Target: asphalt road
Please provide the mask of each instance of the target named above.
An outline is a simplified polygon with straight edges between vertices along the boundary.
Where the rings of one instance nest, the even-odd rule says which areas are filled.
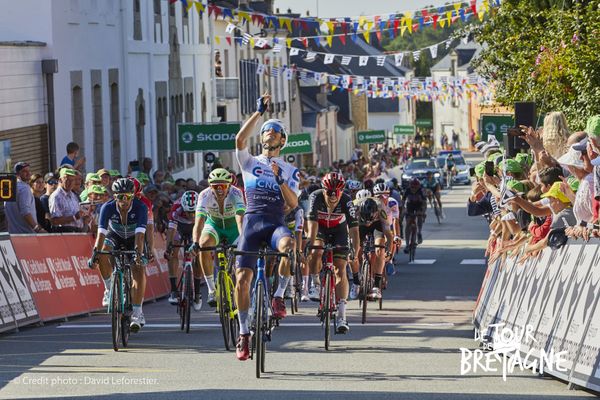
[[[279,399],[283,398],[338,399],[527,399],[531,398],[556,399],[592,396],[584,391],[569,391],[563,382],[535,375],[528,371],[510,374],[504,382],[500,372],[460,373],[460,348],[477,349],[470,322],[472,309],[485,271],[483,252],[487,229],[483,219],[466,217],[465,206],[468,188],[460,187],[443,196],[447,218],[440,226],[429,217],[424,228],[424,243],[416,250],[417,263],[409,265],[404,254],[398,274],[391,279],[382,311],[371,309],[368,325],[360,325],[357,301],[349,304],[350,333],[344,336],[334,335],[332,351],[324,351],[321,327],[316,323],[314,303],[303,303],[300,315],[289,316],[275,332],[267,354],[267,374],[258,381],[254,376],[254,362],[238,362],[233,352],[224,352],[217,315],[208,308],[192,315],[193,327],[188,335],[178,330],[175,309],[164,300],[144,305],[147,324],[140,333],[132,336],[127,350],[116,353],[112,349],[108,315],[100,314],[24,329],[20,332],[0,336],[0,399],[34,398],[157,399]]]

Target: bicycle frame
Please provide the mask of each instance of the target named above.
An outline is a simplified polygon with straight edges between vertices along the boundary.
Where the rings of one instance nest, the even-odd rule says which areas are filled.
[[[264,295],[263,302],[263,315],[267,317],[267,321],[273,314],[270,300],[270,296],[267,289],[268,285],[267,278],[265,270],[266,263],[265,256],[259,256],[257,263],[257,271],[255,281],[253,287],[253,293],[251,305],[250,313],[253,317],[257,315],[256,302],[257,304],[256,294],[258,290],[258,286],[259,282],[262,282]],[[270,334],[273,329],[269,329],[267,335],[263,340],[270,341]]]
[[[231,277],[231,263],[228,263],[227,258],[225,253],[226,249],[222,247],[217,249],[218,270],[217,274],[216,287],[216,292],[217,297],[221,297],[225,294],[226,303],[232,306],[233,302],[233,298],[231,292],[220,287],[219,283],[222,279],[228,287],[235,287],[234,283]],[[231,319],[236,318],[238,312],[237,308],[233,309],[235,307],[231,307],[228,311],[228,317]],[[217,307],[219,307],[219,302],[217,302]]]
[[[330,296],[329,301],[328,310],[330,314],[334,314],[337,310],[335,286],[335,276],[333,258],[333,248],[329,248],[325,247],[325,261],[323,265],[324,274],[321,280],[321,288],[319,310],[321,317],[321,321],[324,322],[324,316],[322,315],[322,311],[325,305],[325,290],[326,274],[331,273],[330,286]]]

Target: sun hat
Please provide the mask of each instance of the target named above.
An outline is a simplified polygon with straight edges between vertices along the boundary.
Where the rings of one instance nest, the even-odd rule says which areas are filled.
[[[542,194],[540,198],[546,198],[550,197],[555,198],[562,202],[566,204],[570,203],[570,201],[566,195],[561,191],[560,186],[562,182],[555,182],[547,192]]]

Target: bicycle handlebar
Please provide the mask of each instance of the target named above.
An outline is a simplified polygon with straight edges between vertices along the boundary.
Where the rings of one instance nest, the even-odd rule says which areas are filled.
[[[310,245],[306,247],[309,249],[323,250],[327,251],[328,250],[337,251],[348,251],[351,249],[347,246],[333,246],[329,245],[321,246]]]
[[[238,246],[232,245],[220,245],[216,246],[211,246],[197,248],[199,249],[197,250],[201,252],[206,251],[214,251],[225,250],[237,247]]]
[[[244,251],[236,250],[232,253],[235,255],[246,255],[263,257],[264,256],[278,256],[287,257],[290,255],[287,253],[277,252],[265,250],[253,251]]]
[[[117,250],[105,251],[100,250],[96,251],[96,254],[113,255],[121,255],[119,254],[128,255],[137,255],[137,251],[133,250]]]

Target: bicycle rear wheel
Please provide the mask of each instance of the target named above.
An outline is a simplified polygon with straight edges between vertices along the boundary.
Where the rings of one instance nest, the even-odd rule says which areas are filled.
[[[226,287],[225,285],[228,304],[228,310],[227,315],[229,322],[230,338],[232,346],[235,350],[237,344],[236,339],[239,332],[239,321],[237,315],[237,306],[235,302],[234,291],[235,287],[234,282],[228,273],[225,277]]]
[[[121,315],[120,286],[120,276],[121,276],[119,272],[115,272],[113,275],[113,280],[111,298],[111,314],[112,334],[112,338],[114,352],[119,350],[119,346],[121,331]]]
[[[361,287],[362,293],[362,312],[361,323],[364,324],[366,323],[366,316],[367,310],[368,296],[371,290],[371,278],[370,263],[366,258],[363,262],[362,271],[363,276],[362,289]]]
[[[325,327],[325,349],[329,351],[330,343],[330,338],[331,332],[330,333],[331,322],[331,312],[330,308],[331,300],[331,271],[327,270],[325,273],[324,285],[321,290],[324,290],[323,303],[321,310],[322,315],[322,319]]]
[[[230,350],[231,339],[230,336],[231,332],[230,328],[229,311],[227,303],[227,294],[226,292],[227,288],[224,275],[226,273],[223,271],[218,271],[218,277],[216,291],[217,300],[217,305],[222,331],[225,346],[226,350]]]
[[[265,317],[263,313],[264,309],[264,297],[265,289],[262,281],[258,281],[257,288],[255,295],[255,330],[253,338],[253,344],[256,360],[256,377],[260,379],[264,363],[262,359],[264,358],[263,345],[264,347],[263,336],[264,323],[263,321]]]
[[[130,318],[132,310],[131,293],[131,273],[129,270],[124,276],[124,283],[123,287],[124,291],[124,312],[121,318],[121,340],[124,348],[128,347],[128,342],[130,335]]]
[[[190,330],[191,310],[194,294],[193,289],[193,284],[192,271],[191,267],[186,269],[185,274],[186,274],[185,291],[185,296],[186,300],[185,305],[185,330],[188,334]]]

